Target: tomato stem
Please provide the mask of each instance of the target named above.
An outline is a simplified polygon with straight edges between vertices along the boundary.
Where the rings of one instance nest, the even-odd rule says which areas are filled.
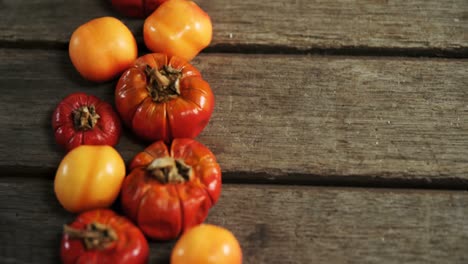
[[[183,160],[175,159],[171,157],[164,157],[153,160],[146,168],[150,172],[152,176],[162,183],[166,184],[169,183],[182,183],[190,180],[192,176],[192,168],[186,164]]]
[[[94,104],[89,106],[83,106],[77,109],[76,109],[72,112],[75,129],[85,131],[93,129],[100,117],[96,112]]]
[[[152,68],[148,65],[146,65],[145,71],[148,81],[147,89],[152,98],[154,102],[166,102],[179,96],[180,94],[180,83],[181,71],[173,68],[170,66],[164,65],[159,71],[156,67]]]
[[[107,248],[110,244],[118,239],[116,232],[110,227],[96,222],[91,222],[93,223],[87,224],[85,229],[77,229],[67,225],[64,225],[64,233],[70,236],[71,238],[82,239],[86,249],[89,250],[97,249],[100,250]]]

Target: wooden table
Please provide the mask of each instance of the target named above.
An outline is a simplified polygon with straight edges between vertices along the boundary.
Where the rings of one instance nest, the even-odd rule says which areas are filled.
[[[327,1],[297,0],[291,1],[200,0],[198,4],[212,16],[214,31],[213,43],[193,61],[213,88],[216,98],[216,105],[211,121],[198,139],[215,153],[222,167],[224,185],[219,203],[212,209],[206,222],[221,225],[233,231],[241,242],[246,263],[468,263],[468,56],[468,0],[395,0]],[[0,263],[57,263],[62,226],[76,217],[61,208],[53,193],[54,173],[64,153],[55,143],[51,126],[51,114],[58,102],[70,93],[80,91],[95,95],[113,104],[114,81],[98,85],[82,80],[68,58],[67,45],[71,34],[76,27],[95,17],[116,16],[128,25],[139,41],[141,54],[147,53],[142,40],[142,20],[125,18],[114,12],[106,1],[4,0],[0,2],[0,171]],[[146,146],[126,130],[117,147],[126,162]],[[151,241],[151,263],[167,263],[174,242]]]

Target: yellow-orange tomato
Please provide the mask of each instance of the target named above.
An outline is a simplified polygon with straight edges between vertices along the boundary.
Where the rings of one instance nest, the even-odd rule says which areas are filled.
[[[210,44],[212,36],[212,26],[210,17],[194,2],[185,0],[173,0],[165,2],[156,9],[151,15],[146,18],[143,31],[144,41],[148,49],[156,53],[163,53],[172,56],[177,56],[189,61],[195,57],[201,50]]]
[[[238,264],[242,263],[242,252],[239,243],[233,234],[225,228],[209,224],[201,224],[189,230],[180,237],[172,251],[171,258],[171,264],[184,264],[188,263],[195,264]]]
[[[66,154],[60,164],[55,177],[54,187],[56,196],[61,205],[67,210],[74,213],[81,212],[93,209],[109,207],[115,200],[118,195],[125,176],[125,164],[121,156],[114,148],[104,145],[81,145]]]
[[[138,56],[137,45],[135,38],[129,29],[118,19],[111,17],[100,17],[92,20],[78,27],[72,34],[69,45],[69,55],[73,64],[77,70],[84,78],[92,81],[101,82],[110,80],[117,76],[130,66]]]

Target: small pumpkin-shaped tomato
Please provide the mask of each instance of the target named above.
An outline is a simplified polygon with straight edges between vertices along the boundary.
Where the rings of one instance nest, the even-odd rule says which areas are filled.
[[[56,196],[61,205],[68,211],[75,213],[100,208],[105,208],[111,206],[116,199],[120,191],[121,186],[125,176],[125,164],[119,153],[113,148],[109,146],[104,146],[81,145],[66,154],[60,163],[55,176],[54,183],[54,188]]]
[[[153,52],[164,53],[173,56],[177,56],[189,61],[193,59],[199,52],[210,44],[212,37],[212,24],[209,15],[204,11],[193,1],[181,0],[171,0],[163,3],[150,15],[145,20],[143,30],[144,41],[147,48]]]
[[[52,126],[55,133],[55,137],[57,144],[61,145],[68,151],[80,145],[108,145],[113,146],[117,144],[121,134],[121,123],[119,117],[110,104],[94,96],[83,93],[72,93],[60,102],[53,113]]]
[[[122,186],[121,197],[122,207],[126,215],[136,223],[146,235],[154,239],[163,240],[174,239],[183,232],[203,222],[207,215],[210,208],[218,201],[221,190],[221,170],[212,152],[202,144],[192,139],[174,139],[169,150],[163,141],[155,142],[140,153],[136,155],[130,165],[131,173],[126,177]]]
[[[214,96],[208,83],[202,79],[200,72],[193,66],[184,60],[177,57],[169,57],[163,54],[153,54],[145,55],[137,59],[134,65],[121,76],[115,91],[115,101],[116,107],[122,119],[133,131],[136,135],[145,140],[153,142],[159,140],[169,142],[175,138],[194,138],[202,131],[209,121],[214,107]]]
[[[149,253],[149,249],[147,241],[141,231],[126,218],[118,215],[109,209],[97,209],[81,213],[72,224],[64,226],[64,232],[61,243],[61,259],[64,264],[74,264],[78,263],[99,264],[107,263],[118,264],[138,264],[147,263]]]
[[[112,5],[115,9],[121,13],[126,16],[133,17],[142,18],[146,17],[154,11],[159,5],[168,0],[112,0]]]

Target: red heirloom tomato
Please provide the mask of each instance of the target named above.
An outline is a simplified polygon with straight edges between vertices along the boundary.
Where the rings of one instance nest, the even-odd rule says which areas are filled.
[[[115,9],[126,16],[142,18],[147,16],[153,12],[157,7],[167,0],[112,0],[112,4]]]
[[[134,264],[147,263],[149,252],[149,248],[146,239],[140,230],[124,217],[116,214],[112,211],[108,209],[97,209],[80,214],[72,224],[64,226],[64,232],[61,244],[61,259],[64,264],[86,263],[91,264]]]
[[[52,124],[55,134],[55,138],[57,143],[62,146],[68,151],[80,145],[109,145],[114,146],[118,141],[121,134],[121,123],[117,114],[113,109],[111,105],[94,96],[83,93],[73,93],[68,96],[59,103],[53,114]]]
[[[169,142],[174,138],[194,138],[202,131],[209,121],[214,107],[214,96],[208,83],[202,79],[200,72],[193,66],[184,60],[177,57],[169,57],[163,54],[152,53],[138,58],[133,66],[122,75],[115,90],[115,105],[125,123],[132,128],[133,132],[141,138],[148,141],[162,140]]]
[[[185,0],[172,0],[163,3],[150,15],[146,19],[144,23],[143,34],[145,44],[149,50],[160,53],[164,53],[173,56],[177,56],[189,61],[195,57],[199,52],[210,44],[212,37],[212,24],[209,15],[205,12],[194,2]]]
[[[130,165],[131,173],[125,178],[121,191],[121,197],[122,207],[126,215],[134,221],[148,237],[164,240],[175,238],[186,230],[203,222],[207,215],[209,210],[218,200],[221,190],[221,170],[212,152],[202,144],[192,139],[174,139],[169,149],[162,141],[155,142],[140,153],[135,156]]]

